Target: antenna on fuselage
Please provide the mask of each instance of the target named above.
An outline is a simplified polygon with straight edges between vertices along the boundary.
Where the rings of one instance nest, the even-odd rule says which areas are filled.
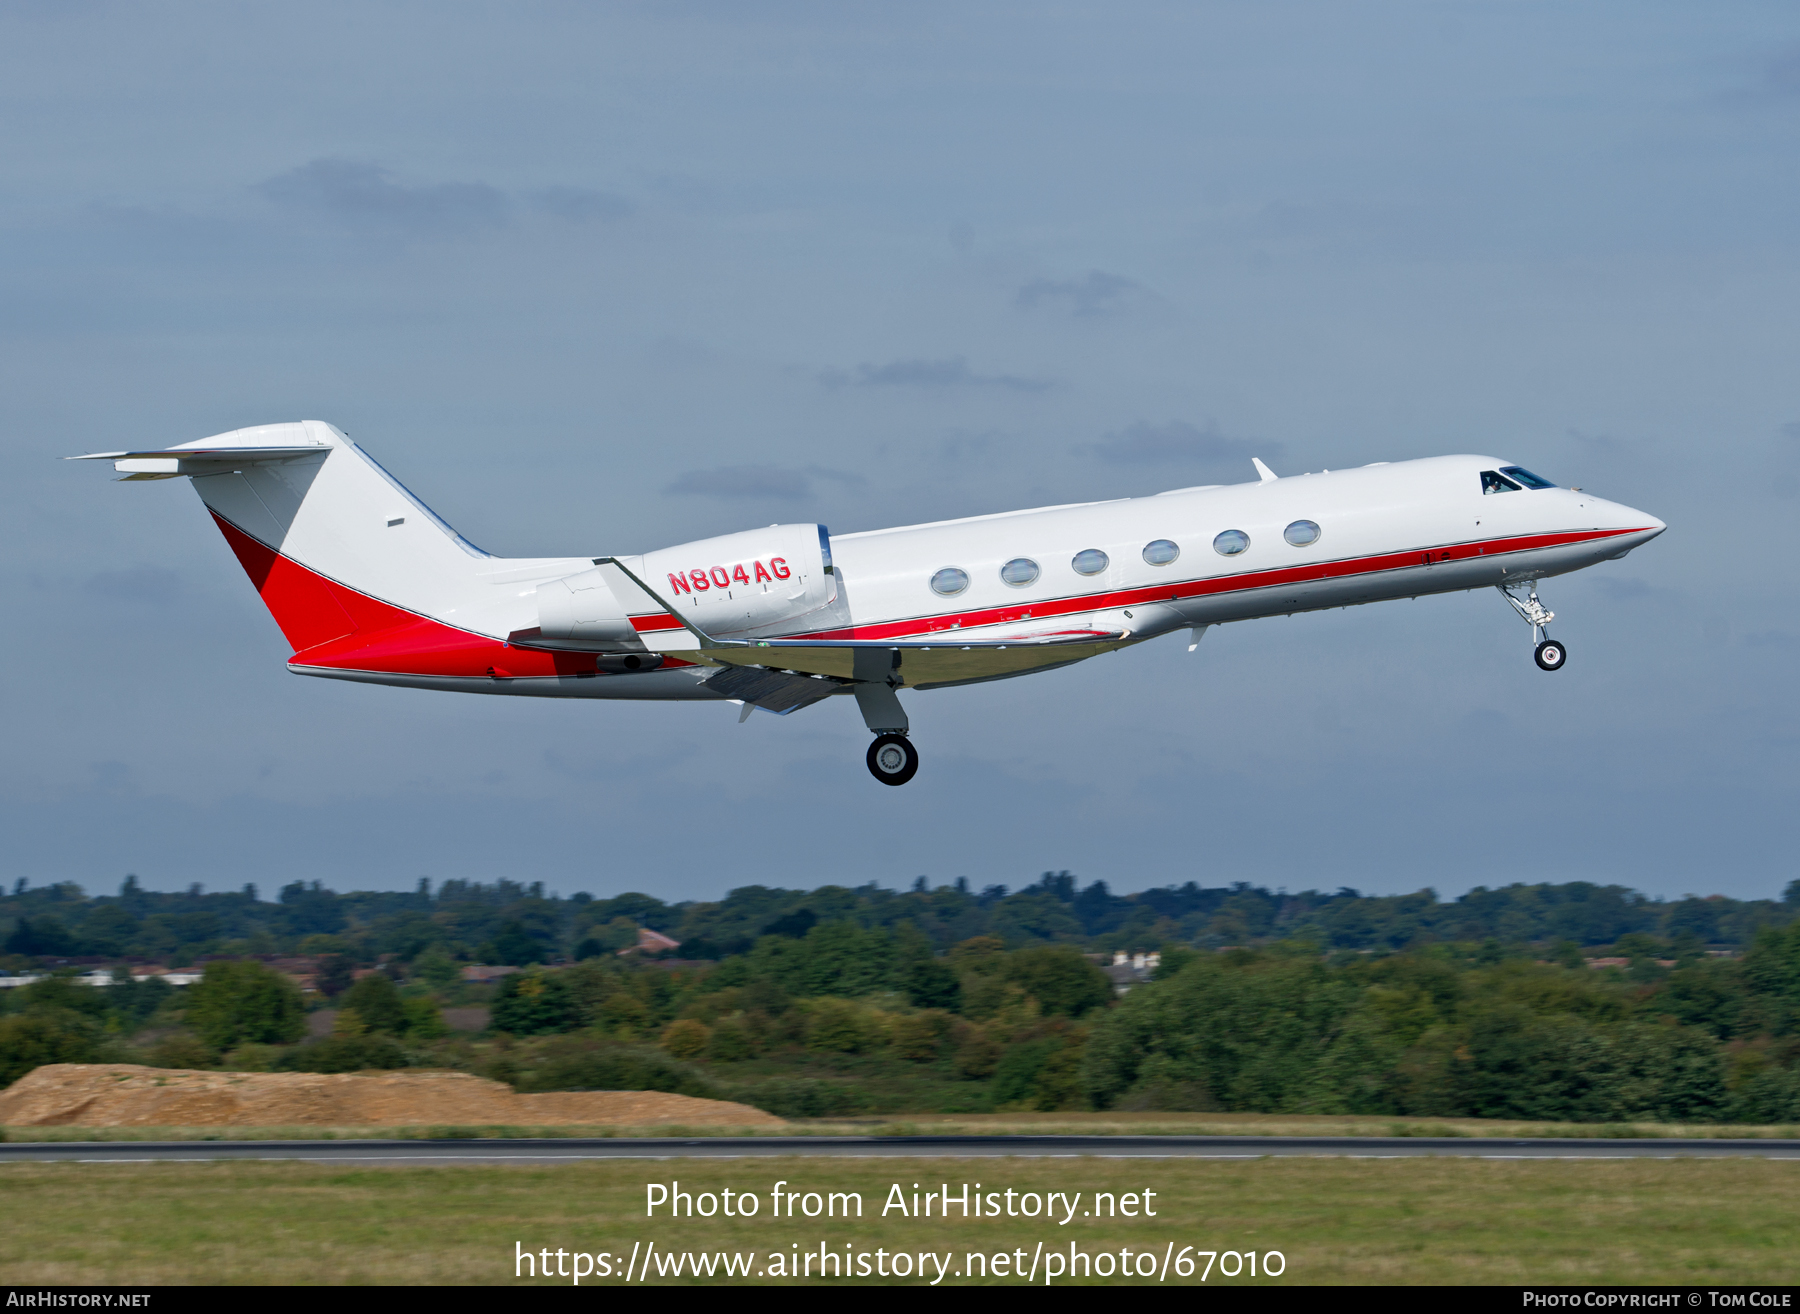
[[[1261,482],[1273,481],[1279,478],[1261,459],[1252,457],[1253,464],[1257,471]]]

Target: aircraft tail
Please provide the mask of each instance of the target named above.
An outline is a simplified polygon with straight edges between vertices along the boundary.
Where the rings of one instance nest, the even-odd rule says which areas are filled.
[[[318,420],[242,429],[155,452],[100,453],[132,480],[188,476],[292,648],[299,653],[358,632],[369,633],[457,610],[480,590],[476,577],[491,557],[463,539],[337,428]]]

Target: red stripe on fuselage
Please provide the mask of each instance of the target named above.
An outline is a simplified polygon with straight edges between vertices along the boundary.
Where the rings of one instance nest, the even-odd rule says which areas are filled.
[[[1644,531],[1637,529],[1578,531],[1490,540],[1294,566],[1249,573],[932,616],[785,637],[792,639],[841,639],[876,640],[934,634],[946,631],[1051,619],[1086,612],[1372,574],[1598,540]]]

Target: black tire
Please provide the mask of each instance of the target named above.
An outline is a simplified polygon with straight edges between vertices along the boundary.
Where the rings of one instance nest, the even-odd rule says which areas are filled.
[[[1558,641],[1546,639],[1538,644],[1534,652],[1534,659],[1538,667],[1546,671],[1554,671],[1562,668],[1566,661],[1566,648]]]
[[[881,783],[892,786],[902,785],[911,780],[918,770],[920,756],[905,735],[887,734],[876,738],[869,748],[866,760],[871,774]]]

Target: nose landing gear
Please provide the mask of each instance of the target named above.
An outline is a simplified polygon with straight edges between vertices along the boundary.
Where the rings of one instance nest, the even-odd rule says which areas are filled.
[[[1497,585],[1498,589],[1517,613],[1532,626],[1535,644],[1534,661],[1541,670],[1550,671],[1561,669],[1566,661],[1566,646],[1546,636],[1546,627],[1554,618],[1554,613],[1545,608],[1538,599],[1536,580]]]
[[[911,780],[918,770],[919,758],[917,751],[904,734],[888,733],[876,738],[870,746],[866,759],[870,771],[875,779],[886,785],[899,786]]]

